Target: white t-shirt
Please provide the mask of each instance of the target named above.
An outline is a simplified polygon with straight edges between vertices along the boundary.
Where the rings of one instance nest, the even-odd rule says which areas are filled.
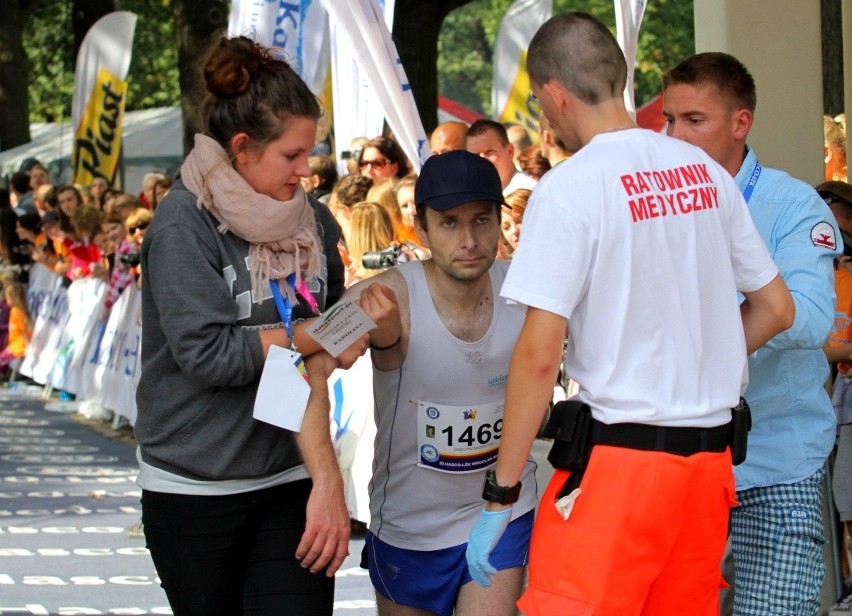
[[[532,190],[537,186],[537,181],[529,175],[527,175],[520,171],[516,171],[505,188],[503,190],[504,197],[519,189],[525,189]]]
[[[526,211],[522,238],[501,291],[503,297],[568,318],[569,340],[565,366],[568,375],[580,384],[579,398],[591,405],[595,418],[606,423],[636,422],[655,425],[710,427],[726,423],[747,382],[746,350],[737,291],[756,291],[770,282],[778,272],[755,227],[739,190],[728,173],[697,147],[647,130],[635,129],[601,134],[540,181]]]

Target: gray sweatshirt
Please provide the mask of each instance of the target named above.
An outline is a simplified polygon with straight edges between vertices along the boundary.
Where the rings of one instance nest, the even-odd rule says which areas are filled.
[[[258,330],[282,325],[271,292],[260,304],[252,295],[247,259],[249,243],[231,233],[220,234],[217,221],[207,210],[196,207],[196,198],[179,179],[157,210],[144,241],[141,254],[142,284],[142,372],[136,394],[138,411],[135,433],[143,460],[150,465],[189,478],[207,480],[262,478],[302,463],[292,432],[253,419],[252,412],[264,360]],[[343,266],[337,247],[341,230],[326,206],[312,199],[324,252],[321,279],[308,282],[321,310],[336,301],[343,293]],[[312,316],[306,301],[301,301],[293,310],[293,319]]]

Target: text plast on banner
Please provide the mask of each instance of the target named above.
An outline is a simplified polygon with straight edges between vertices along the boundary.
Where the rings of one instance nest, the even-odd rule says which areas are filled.
[[[87,105],[85,113],[75,135],[74,152],[74,182],[88,186],[96,175],[100,175],[112,182],[118,165],[121,146],[122,123],[127,89],[127,82],[112,74],[106,68],[101,68]]]

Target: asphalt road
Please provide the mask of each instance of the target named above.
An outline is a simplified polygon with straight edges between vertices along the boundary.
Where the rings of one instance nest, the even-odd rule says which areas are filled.
[[[133,446],[106,424],[98,431],[66,413],[44,411],[44,402],[33,397],[0,389],[0,615],[66,616],[81,614],[143,615],[141,614],[172,614],[142,537],[129,535],[126,530],[139,522],[141,492],[135,484],[136,464]],[[376,614],[373,592],[367,573],[358,567],[363,539],[351,540],[350,555],[338,575],[334,614],[361,616]]]

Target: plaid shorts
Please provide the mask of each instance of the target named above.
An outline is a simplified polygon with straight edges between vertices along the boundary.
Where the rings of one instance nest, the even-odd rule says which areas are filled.
[[[737,492],[740,506],[731,511],[731,541],[734,560],[735,583],[734,614],[738,616],[766,616],[770,615],[813,616],[819,612],[821,588],[826,569],[822,549],[824,543],[822,509],[822,494],[825,472],[821,468],[817,473],[798,483],[755,488]]]

